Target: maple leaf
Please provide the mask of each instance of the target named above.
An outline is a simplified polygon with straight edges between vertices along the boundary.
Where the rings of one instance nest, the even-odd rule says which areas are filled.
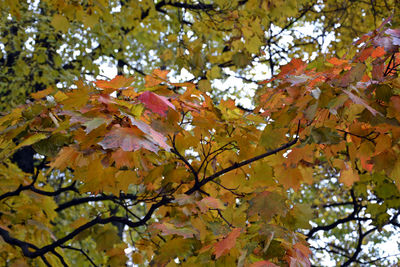
[[[97,144],[101,145],[105,149],[115,149],[120,148],[124,151],[134,151],[143,148],[156,153],[159,150],[157,144],[154,143],[145,138],[145,134],[136,126],[130,127],[122,127],[117,124],[112,127],[111,131],[107,133],[102,141]]]
[[[40,92],[33,93],[31,94],[34,99],[40,99],[47,96],[48,95],[50,94],[55,90],[51,87],[48,88],[44,90],[38,91]]]
[[[171,103],[170,103],[166,97],[160,96],[156,94],[149,91],[146,91],[139,95],[138,99],[144,104],[146,108],[162,116],[166,116],[167,114],[168,108],[176,109],[175,108],[175,106]]]
[[[222,256],[228,254],[231,249],[236,245],[236,240],[239,236],[241,232],[241,228],[235,228],[222,240],[214,244],[214,253],[217,259]]]
[[[145,123],[137,120],[132,117],[133,116],[127,115],[130,119],[133,126],[135,126],[139,129],[145,134],[145,138],[147,139],[168,151],[170,151],[171,147],[166,143],[166,137],[164,136],[160,133],[154,130],[152,127]]]
[[[79,256],[79,241],[84,241],[99,266],[121,266],[126,262],[125,249],[134,243],[135,253],[130,255],[134,263],[169,267],[176,259],[195,266],[214,262],[226,266],[276,266],[273,262],[291,266],[310,266],[309,257],[313,257],[299,229],[310,227],[314,212],[317,224],[324,220],[332,225],[351,216],[361,227],[341,227],[342,236],[326,231],[327,240],[344,241],[346,236],[356,236],[358,230],[373,229],[356,214],[346,205],[330,207],[330,203],[345,203],[354,198],[367,207],[361,211],[379,228],[396,220],[389,211],[398,208],[393,198],[399,194],[400,158],[397,144],[400,136],[400,81],[395,73],[399,58],[400,30],[387,30],[381,27],[362,38],[351,50],[352,60],[347,56],[327,60],[323,57],[308,63],[297,58],[281,68],[279,75],[273,75],[276,70],[271,63],[271,79],[259,83],[253,102],[261,104],[253,111],[238,107],[234,101],[212,91],[216,79],[224,78],[228,66],[233,72],[246,74],[255,58],[264,53],[265,31],[272,24],[284,29],[289,21],[281,14],[297,17],[299,10],[286,1],[243,1],[233,6],[223,0],[199,5],[198,1],[184,3],[187,15],[194,18],[186,27],[175,27],[176,19],[159,21],[160,15],[172,17],[182,5],[161,1],[149,12],[147,1],[133,1],[135,5],[122,5],[120,12],[114,12],[109,1],[95,1],[89,6],[73,5],[67,1],[50,1],[26,11],[24,0],[6,0],[0,7],[13,23],[3,24],[7,37],[1,52],[7,60],[3,73],[7,76],[0,92],[5,102],[16,103],[10,95],[32,95],[33,99],[0,119],[0,211],[0,236],[3,261],[15,265],[61,265],[66,252],[59,245],[78,246],[67,253],[68,259],[78,266],[94,265],[90,257]],[[146,70],[157,64],[172,64],[176,72],[184,67],[193,75],[192,82],[170,83],[167,79],[168,71],[157,69],[144,78],[146,90],[136,90],[130,85],[134,79],[117,76],[109,81],[97,80],[92,87],[77,81],[77,88],[55,92],[50,90],[36,91],[54,84],[68,87],[76,73],[99,73],[95,61],[109,55],[110,51],[119,71],[133,70],[141,74],[140,65]],[[42,28],[47,37],[46,52],[40,44],[27,51],[17,45],[31,35],[30,26],[40,35]],[[33,146],[33,174],[21,172],[17,153]],[[73,57],[75,49],[59,49],[64,43],[73,44],[76,29],[87,31],[89,38],[96,36],[97,48],[82,34],[83,42],[77,45],[80,54]],[[342,1],[328,0],[327,5],[319,5],[321,10],[334,7]],[[32,14],[42,23],[29,26],[26,22]],[[337,42],[335,48],[340,56],[347,45]],[[24,247],[29,247],[35,258],[26,260]],[[21,4],[18,8],[20,14],[8,13],[14,3]],[[365,22],[372,21],[370,13],[363,6]],[[354,9],[345,11],[354,15],[360,1],[353,1]],[[315,21],[315,16],[308,16],[306,7],[302,19]],[[337,12],[324,12],[331,22]],[[130,230],[135,231],[130,240],[122,239]],[[356,24],[367,32],[370,23]],[[370,197],[380,199],[383,203],[369,203]],[[142,59],[151,59],[160,56],[160,60],[145,63]],[[375,5],[378,15],[386,7]],[[152,52],[147,55],[131,52],[138,47],[141,53]],[[317,238],[313,233],[312,227],[306,237]],[[113,225],[125,225],[118,233]],[[208,13],[216,17],[211,26]],[[302,53],[289,47],[288,53]],[[175,149],[170,153],[169,139]],[[319,208],[312,210],[304,202]],[[343,40],[354,38],[347,33]],[[280,32],[273,36],[279,42]],[[337,185],[337,177],[345,186]],[[138,61],[136,67],[127,63]],[[126,40],[136,40],[134,46]],[[296,50],[300,40],[294,40]],[[117,48],[112,40],[119,40]],[[172,93],[167,86],[175,86]]]
[[[363,76],[366,69],[366,67],[364,63],[358,63],[354,66],[341,77],[340,84],[340,86],[345,87],[347,87],[350,83],[354,83],[360,81]]]
[[[347,186],[350,187],[354,184],[353,183],[359,180],[359,177],[357,173],[351,169],[347,163],[345,163],[345,169],[341,170],[340,175],[340,182],[341,182]]]
[[[194,237],[195,233],[196,235],[198,233],[192,228],[179,227],[179,228],[172,224],[168,223],[153,223],[152,225],[152,229],[153,228],[161,230],[163,235],[173,235],[173,234],[181,236],[185,238],[189,238]]]
[[[209,209],[225,209],[225,207],[222,201],[218,199],[211,197],[206,197],[196,203],[200,209],[202,213],[206,212]]]
[[[134,77],[125,78],[124,76],[120,75],[118,75],[110,81],[102,80],[95,81],[96,86],[104,90],[106,94],[107,93],[111,93],[116,90],[119,89],[125,89],[129,86],[131,85],[134,80]]]
[[[145,86],[148,87],[153,87],[161,83],[161,82],[166,81],[167,75],[169,72],[168,70],[154,69],[152,75],[147,75],[145,78]]]
[[[352,101],[357,104],[359,104],[363,106],[368,110],[375,116],[378,114],[382,116],[384,116],[379,112],[377,111],[367,104],[367,102],[354,94],[351,91],[347,90],[343,90],[343,92],[347,94]]]
[[[266,222],[270,221],[273,216],[277,214],[284,215],[287,209],[284,200],[283,196],[275,192],[266,191],[259,193],[254,197],[250,201],[250,207],[248,212],[249,216],[251,216],[256,214],[260,214],[261,218]]]
[[[376,48],[375,48],[371,54],[371,57],[376,58],[384,56],[386,53],[384,48],[382,47],[378,47]]]
[[[347,60],[339,59],[334,57],[329,59],[326,61],[334,65],[339,66],[347,63],[349,61]]]

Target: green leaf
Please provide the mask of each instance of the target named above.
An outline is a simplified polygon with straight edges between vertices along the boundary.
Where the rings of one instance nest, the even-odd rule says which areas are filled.
[[[334,130],[330,128],[326,127],[318,127],[320,128],[315,128],[311,130],[311,135],[315,143],[320,144],[338,144],[343,138]]]

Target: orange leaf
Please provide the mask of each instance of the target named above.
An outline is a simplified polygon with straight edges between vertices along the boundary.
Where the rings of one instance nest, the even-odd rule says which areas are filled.
[[[119,149],[112,153],[111,157],[114,161],[117,168],[125,167],[129,167],[130,168],[134,167],[134,164],[132,152],[121,150],[123,149]]]
[[[338,180],[344,184],[349,187],[353,185],[353,183],[359,180],[359,176],[358,175],[354,170],[349,167],[347,163],[345,163],[345,168],[347,169],[341,170],[340,175],[340,179]]]
[[[344,60],[340,59],[333,57],[335,58],[331,58],[326,61],[334,65],[339,66],[344,64],[348,62],[348,60]]]
[[[375,58],[384,56],[386,53],[384,48],[382,47],[378,47],[372,52],[371,57]]]
[[[108,93],[110,93],[115,90],[125,88],[131,85],[134,80],[134,77],[125,78],[124,76],[119,75],[110,81],[103,80],[99,80],[95,82],[96,86],[100,88],[105,90]],[[112,89],[111,91],[105,89]]]
[[[362,51],[359,57],[358,56],[359,61],[363,62],[364,61],[369,57],[370,57],[374,49],[373,47],[369,47],[363,50]]]
[[[56,159],[50,163],[51,168],[57,168],[61,170],[64,170],[70,163],[75,161],[79,154],[74,148],[70,147],[65,147],[61,149],[61,150],[58,154]]]
[[[215,251],[214,253],[217,259],[218,258],[222,256],[225,255],[235,246],[237,237],[240,235],[241,229],[242,228],[235,228],[229,233],[227,237],[220,241],[214,244]]]
[[[147,75],[145,78],[145,86],[148,87],[153,87],[159,84],[164,81],[166,81],[167,75],[169,72],[168,70],[154,69],[152,75]]]
[[[44,90],[39,91],[35,93],[32,93],[31,96],[36,100],[43,98],[48,95],[52,93],[55,90],[51,87],[48,88]]]

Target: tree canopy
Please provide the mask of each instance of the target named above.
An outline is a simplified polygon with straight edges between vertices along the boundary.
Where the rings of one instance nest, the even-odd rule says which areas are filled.
[[[389,257],[376,246],[394,236],[399,227],[400,185],[400,81],[398,76],[400,37],[396,15],[390,16],[396,3],[388,1],[358,2],[261,1],[217,2],[90,1],[83,3],[72,1],[3,1],[2,6],[2,26],[9,27],[4,35],[3,52],[3,109],[9,110],[0,120],[0,262],[6,266],[120,266],[135,264],[141,266],[304,266],[317,265],[328,256],[334,265],[351,266],[368,265],[385,266],[398,260],[398,256]],[[212,81],[229,74],[228,67],[245,80],[250,80],[252,66],[265,60],[276,75],[259,81],[253,109],[245,108],[218,93]],[[323,44],[315,41],[306,48],[296,34],[297,27],[312,20],[323,36],[331,33],[343,38],[330,47],[334,53],[309,61],[292,56],[309,56]],[[95,59],[111,58],[121,74],[110,80],[76,80],[77,76],[96,75],[99,69]],[[189,81],[172,81],[183,66],[196,77]],[[283,46],[279,41],[286,33],[296,38],[291,45]],[[26,104],[14,106],[13,99],[29,94]],[[363,7],[360,14],[351,7]],[[353,34],[362,32],[356,42]]]
[[[189,70],[197,80],[203,80],[199,85],[210,92],[210,81],[226,77],[228,68],[247,81],[253,80],[245,74],[251,72],[253,64],[267,63],[274,74],[279,66],[294,55],[303,56],[318,52],[326,45],[325,40],[332,35],[336,41],[330,44],[330,50],[341,57],[346,52],[353,39],[378,27],[383,18],[387,18],[394,12],[392,22],[394,26],[399,26],[398,0],[353,1],[265,0],[174,1],[93,0],[45,0],[37,1],[5,0],[0,2],[1,17],[0,94],[5,104],[0,106],[4,110],[22,102],[33,92],[55,86],[69,88],[77,78],[96,77],[99,73],[99,63],[106,61],[118,68],[118,74],[149,76],[153,69],[163,66],[179,72],[183,68]],[[314,27],[314,34],[303,34],[298,28],[310,24]]]

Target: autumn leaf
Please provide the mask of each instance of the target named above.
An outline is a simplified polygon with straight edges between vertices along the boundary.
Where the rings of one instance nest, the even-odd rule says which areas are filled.
[[[161,83],[162,82],[166,81],[167,75],[169,72],[168,70],[154,69],[152,75],[147,75],[145,78],[146,83],[145,84],[146,87],[153,87]]]
[[[326,61],[334,65],[339,66],[347,63],[349,61],[347,60],[339,59],[334,57],[329,59]]]
[[[105,123],[107,124],[111,121],[101,117],[97,117],[95,118],[87,121],[83,123],[83,127],[84,125],[86,127],[85,131],[87,134],[91,132],[92,130],[97,128],[101,125]]]
[[[72,147],[66,147],[62,148],[55,159],[50,164],[51,168],[57,168],[61,170],[64,170],[68,165],[73,163],[76,158],[78,157],[79,153]]]
[[[271,220],[273,216],[278,214],[283,215],[286,213],[287,209],[284,202],[284,198],[279,194],[275,192],[266,191],[259,193],[256,196],[250,200],[250,206],[248,212],[249,216],[252,216],[256,214],[259,214],[263,220],[267,222]]]
[[[235,266],[311,266],[310,259],[318,263],[318,251],[325,255],[331,244],[347,244],[346,249],[353,252],[357,245],[348,243],[347,236],[359,236],[360,253],[350,258],[334,255],[335,264],[354,264],[379,257],[379,250],[366,252],[364,236],[376,243],[383,227],[393,234],[394,210],[398,209],[400,158],[398,143],[400,136],[400,82],[398,73],[400,30],[386,30],[389,21],[397,22],[394,16],[384,21],[382,26],[374,31],[373,14],[385,14],[394,8],[392,1],[387,1],[389,6],[376,4],[372,13],[368,1],[352,1],[352,8],[340,8],[343,1],[328,0],[306,8],[295,1],[239,1],[233,4],[224,0],[206,3],[160,1],[155,5],[150,1],[133,1],[116,7],[114,1],[96,0],[87,5],[77,5],[70,1],[47,1],[36,6],[20,0],[4,0],[0,5],[3,15],[4,44],[0,52],[4,59],[0,92],[3,102],[0,121],[0,240],[1,262],[7,265],[57,266],[70,263],[79,266],[121,266],[130,260],[139,265],[172,266],[177,264]],[[338,58],[322,55],[304,62],[304,54],[315,54],[317,46],[302,46],[309,36],[299,40],[290,18],[301,18],[300,24],[317,21],[322,13],[326,18],[319,27],[329,26],[342,40],[329,47]],[[118,75],[113,79],[74,83],[77,76],[88,77],[105,74],[97,63],[107,61],[119,73],[136,73],[137,89],[131,86],[134,79]],[[248,82],[269,79],[257,83],[254,93],[243,90],[238,81],[228,90],[217,90],[229,76]],[[273,43],[279,44],[286,33],[294,38],[284,52]],[[369,32],[353,45],[354,32]],[[265,71],[257,71],[261,62],[266,59],[269,63]],[[278,58],[286,58],[289,63],[279,69]],[[360,209],[348,208],[353,199],[358,201]],[[354,224],[346,224],[346,218],[354,220]],[[242,106],[245,94],[249,104]],[[312,248],[305,240],[314,240]],[[52,91],[49,86],[56,86],[60,90]],[[151,75],[144,74],[153,68]]]
[[[197,204],[200,209],[203,213],[208,211],[208,209],[217,209],[222,210],[226,208],[221,200],[213,198],[214,197],[206,197],[201,200],[202,201],[197,202]]]
[[[163,235],[169,235],[173,234],[181,236],[185,238],[189,238],[193,237],[196,233],[196,232],[193,228],[181,227],[176,227],[172,224],[168,223],[153,223],[151,227],[160,230],[161,230]]]
[[[65,16],[59,14],[55,14],[52,19],[51,22],[52,26],[58,31],[67,32],[70,24],[69,23],[69,22]]]
[[[378,114],[382,116],[384,116],[379,112],[377,111],[367,104],[367,102],[354,94],[351,91],[347,90],[343,90],[344,93],[348,95],[351,100],[356,104],[359,104],[363,106],[368,110],[375,116]]]
[[[138,128],[139,129],[145,134],[145,138],[156,144],[161,147],[168,151],[170,151],[171,147],[166,143],[166,137],[164,136],[160,133],[154,130],[152,127],[145,123],[135,119],[131,116],[128,115],[131,121],[132,125]]]
[[[141,148],[144,148],[155,153],[159,150],[156,144],[152,142],[145,138],[145,134],[141,131],[136,126],[132,127],[122,127],[118,125],[114,125],[110,132],[107,133],[102,141],[97,144],[101,145],[105,149],[115,149],[120,148],[124,151],[135,151]]]
[[[34,99],[40,99],[47,96],[48,95],[50,94],[55,90],[51,87],[48,88],[43,90],[42,90],[38,92],[34,93],[31,94]]]
[[[350,167],[346,162],[345,164],[345,169],[342,169],[340,173],[340,182],[341,182],[347,186],[350,187],[355,183],[353,182],[359,181],[359,177],[357,173],[352,169]]]
[[[236,245],[236,240],[239,236],[241,232],[241,228],[234,228],[224,239],[214,244],[214,255],[215,255],[217,259],[222,256],[228,254],[231,249]]]
[[[146,91],[141,94],[140,94],[138,98],[145,106],[145,107],[153,112],[157,113],[162,116],[166,116],[169,108],[175,109],[175,106],[171,103],[170,103],[166,97],[160,96],[156,94],[149,91]]]
[[[354,83],[360,81],[363,76],[366,69],[366,67],[364,63],[358,63],[354,66],[341,77],[340,82],[340,86],[345,87],[347,87],[349,84]]]
[[[382,47],[378,47],[374,49],[371,55],[371,57],[376,58],[378,58],[384,56],[386,53],[384,48]]]
[[[14,150],[16,150],[22,147],[31,145],[38,142],[39,141],[44,139],[48,137],[48,135],[44,133],[38,133],[33,135],[32,135],[24,140],[19,144],[16,146]]]
[[[134,80],[134,77],[125,78],[124,76],[120,75],[118,75],[110,81],[103,80],[99,80],[94,82],[96,86],[104,90],[105,90],[106,93],[110,93],[118,89],[125,89],[129,86],[131,85]]]

